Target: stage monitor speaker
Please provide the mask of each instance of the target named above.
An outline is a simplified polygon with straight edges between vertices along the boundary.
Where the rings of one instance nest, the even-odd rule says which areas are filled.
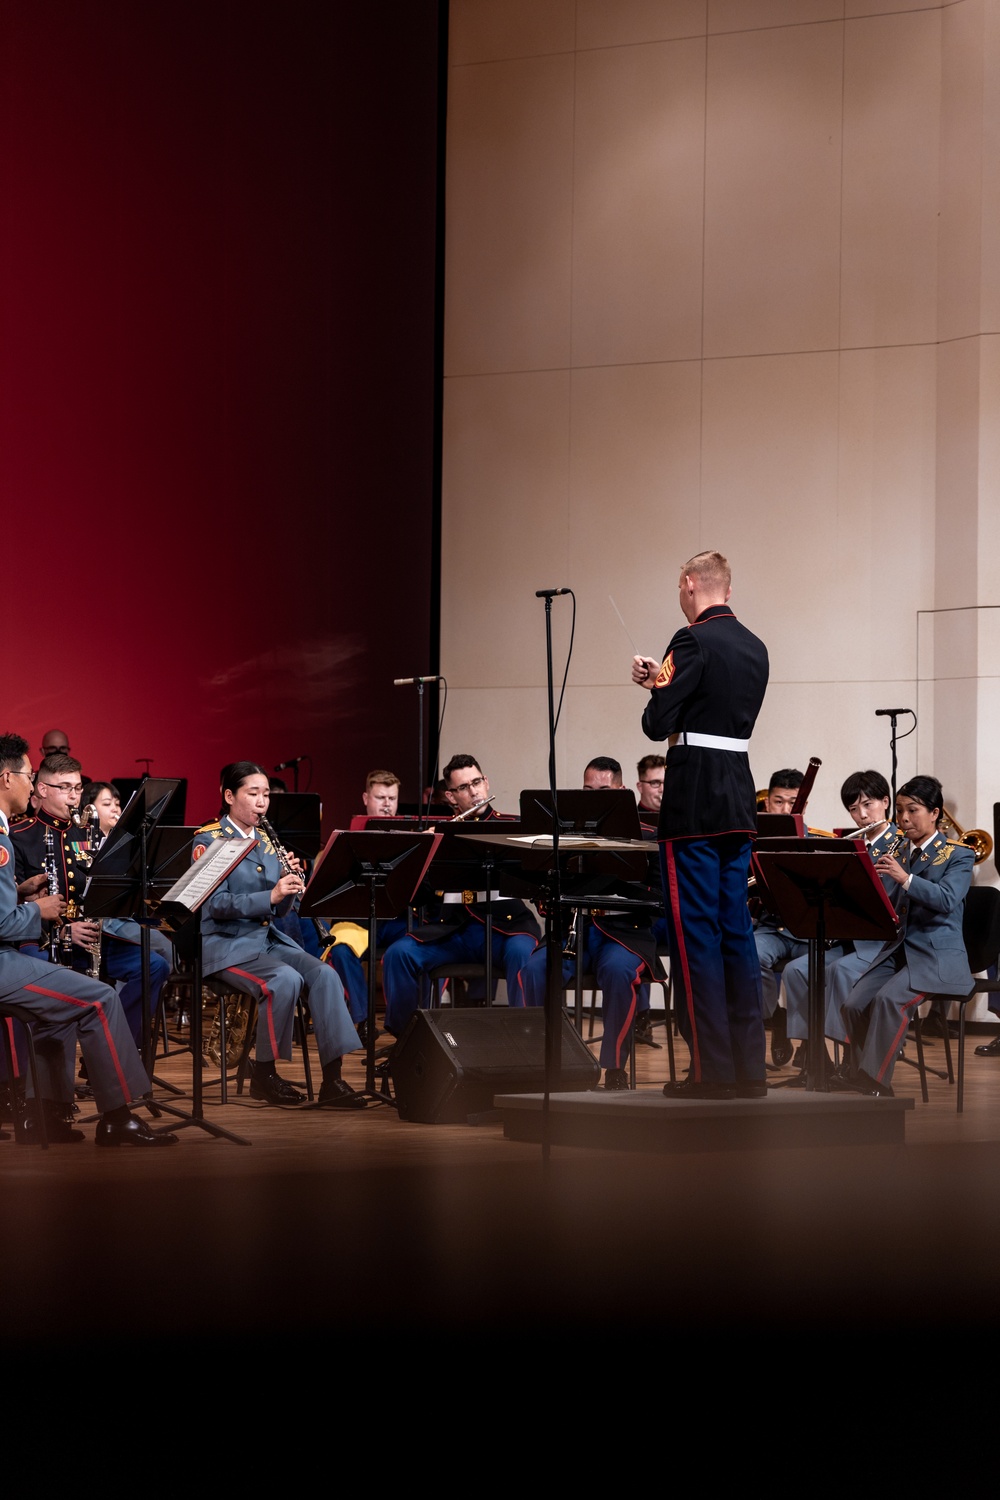
[[[542,1008],[483,1008],[418,1010],[396,1047],[389,1067],[401,1119],[422,1123],[465,1123],[470,1117],[490,1111],[496,1094],[543,1092],[545,1077],[545,1017]],[[568,1019],[563,1013],[555,1092],[580,1091],[594,1087],[600,1080],[600,1066]]]

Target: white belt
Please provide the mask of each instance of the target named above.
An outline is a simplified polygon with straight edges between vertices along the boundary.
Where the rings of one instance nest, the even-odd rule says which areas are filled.
[[[463,904],[464,900],[464,896],[463,892],[446,892],[443,896],[443,904]],[[475,892],[475,901],[483,903],[487,901],[488,895],[494,901],[500,900],[500,892],[497,890],[489,893],[482,891]]]
[[[748,752],[750,740],[696,732],[683,731],[668,737],[668,744],[671,748],[677,745],[682,745],[718,749],[736,752]]]

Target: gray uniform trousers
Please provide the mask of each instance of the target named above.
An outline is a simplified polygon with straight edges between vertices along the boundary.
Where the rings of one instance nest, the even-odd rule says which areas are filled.
[[[854,1053],[855,1065],[878,1082],[890,1083],[897,1056],[905,1038],[910,1020],[926,994],[913,988],[905,961],[897,970],[897,962],[902,956],[897,950],[868,971],[856,982],[842,1006],[842,1016]]]
[[[148,1094],[150,1086],[117,995],[109,986],[62,966],[27,956],[11,948],[0,948],[0,999],[9,1000],[32,1013],[41,1097],[64,1103],[73,1101],[76,1044],[78,1040],[98,1109],[102,1114]]]
[[[772,1015],[778,1003],[781,972],[787,963],[807,954],[807,943],[792,936],[787,929],[761,925],[754,930],[754,940],[761,969],[763,1012],[765,1018]]]
[[[259,1061],[291,1058],[295,1005],[301,990],[305,990],[321,1065],[359,1049],[361,1043],[346,1006],[342,983],[333,969],[294,945],[280,940],[269,932],[263,952],[216,972],[219,978],[258,1001],[255,1055]]]
[[[856,953],[844,954],[842,948],[830,949],[825,956],[825,971],[824,1032],[827,1037],[843,1045],[846,1038],[840,1007],[853,985],[869,965],[872,960],[860,958]],[[799,1041],[807,1039],[809,1034],[808,997],[808,954],[788,962],[782,973],[787,1014],[787,1034],[790,1039]]]

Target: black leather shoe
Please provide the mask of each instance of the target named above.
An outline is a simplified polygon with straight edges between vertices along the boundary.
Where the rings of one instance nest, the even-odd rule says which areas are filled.
[[[783,1067],[791,1060],[793,1053],[793,1045],[787,1035],[787,1012],[779,1007],[772,1013],[771,1022],[771,1043],[770,1048],[772,1061],[779,1067]]]
[[[117,1121],[102,1117],[96,1126],[95,1144],[100,1147],[126,1146],[153,1147],[171,1146],[178,1143],[178,1137],[168,1132],[158,1132],[153,1130],[145,1120],[130,1114],[125,1120]]]
[[[766,1081],[754,1081],[747,1080],[738,1082],[735,1087],[735,1093],[737,1098],[766,1098],[768,1090]]]
[[[704,1100],[722,1100],[736,1097],[736,1085],[706,1081],[695,1081],[691,1076],[682,1080],[666,1083],[663,1088],[663,1093],[666,1098]]]
[[[53,1145],[79,1143],[85,1139],[84,1132],[73,1127],[65,1120],[57,1119],[47,1115],[45,1122],[45,1136],[48,1143]],[[30,1111],[15,1124],[15,1140],[18,1145],[42,1145],[42,1138],[34,1112]]]
[[[618,1068],[610,1068],[606,1070],[603,1087],[605,1091],[628,1091],[630,1086],[627,1070]]]
[[[292,1084],[275,1073],[263,1074],[256,1067],[252,1074],[250,1084],[250,1098],[261,1100],[274,1105],[287,1107],[303,1103],[305,1097]]]
[[[651,1011],[646,1011],[636,1017],[634,1028],[635,1044],[646,1046],[662,1051],[661,1044],[655,1041],[653,1035],[653,1017]]]
[[[318,1103],[325,1108],[338,1109],[363,1109],[367,1107],[368,1100],[358,1094],[342,1079],[323,1080],[319,1094]]]
[[[894,1094],[891,1086],[887,1083],[876,1080],[862,1070],[859,1070],[856,1080],[858,1091],[869,1097],[878,1098],[882,1097],[893,1098]]]
[[[357,1024],[356,1028],[361,1044],[362,1048],[367,1048],[369,1035],[368,1019],[364,1019]],[[381,1034],[376,1025],[373,1029],[373,1033],[376,1043]]]
[[[974,1050],[975,1056],[988,1057],[1000,1057],[1000,1034],[990,1042],[977,1046]]]

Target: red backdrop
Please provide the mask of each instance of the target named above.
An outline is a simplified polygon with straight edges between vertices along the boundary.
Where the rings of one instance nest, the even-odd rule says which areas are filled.
[[[90,775],[137,774],[136,757],[151,756],[153,774],[189,776],[189,821],[215,815],[219,766],[240,757],[270,765],[299,753],[313,756],[312,789],[323,793],[328,827],[357,809],[365,769],[387,763],[415,787],[415,702],[390,679],[430,670],[437,5],[430,0],[363,6],[272,0],[5,0],[0,10],[0,450],[8,581],[1,726],[27,734],[35,756],[44,728],[63,727]]]

